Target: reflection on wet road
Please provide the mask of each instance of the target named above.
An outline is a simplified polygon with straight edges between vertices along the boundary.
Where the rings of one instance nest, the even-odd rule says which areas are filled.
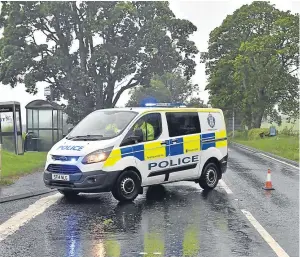
[[[267,173],[261,172],[269,164],[232,148],[229,172],[224,177],[225,182],[232,190],[234,194],[227,194],[223,188],[219,187],[210,192],[203,191],[197,184],[190,182],[183,182],[161,186],[149,187],[134,203],[126,204],[120,204],[109,194],[83,195],[71,201],[61,198],[44,212],[22,227],[15,233],[0,243],[0,257],[15,256],[46,256],[80,257],[157,256],[208,256],[219,257],[240,256],[264,256],[268,257],[277,256],[270,247],[258,233],[240,210],[245,208],[251,212],[289,254],[289,256],[297,256],[299,237],[296,231],[292,232],[292,226],[300,223],[296,218],[297,210],[293,204],[298,196],[290,197],[289,187],[284,187],[285,179],[297,181],[282,165],[273,166],[273,177],[281,176],[281,186],[275,182],[276,190],[268,196],[260,189]],[[296,214],[290,214],[290,219],[286,219],[287,212],[296,212]],[[284,237],[291,241],[289,245]],[[242,162],[241,157],[246,163]]]
[[[108,194],[90,195],[84,195],[71,202],[62,198],[57,204],[35,219],[10,238],[5,245],[0,245],[1,249],[10,256],[19,253],[20,248],[16,249],[15,242],[21,242],[22,256],[68,256],[72,257],[87,256],[198,256],[226,256],[259,256],[259,252],[264,252],[266,256],[274,256],[267,246],[262,245],[262,241],[235,207],[230,202],[227,195],[221,188],[210,192],[201,191],[195,183],[179,183],[174,185],[150,187],[144,196],[139,197],[135,203],[120,205]],[[35,255],[30,255],[33,251]],[[25,238],[29,240],[21,240]]]

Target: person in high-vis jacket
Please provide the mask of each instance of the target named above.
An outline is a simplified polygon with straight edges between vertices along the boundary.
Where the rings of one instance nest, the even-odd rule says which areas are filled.
[[[154,140],[154,130],[153,126],[149,123],[146,123],[144,120],[142,123],[138,123],[134,128],[135,129],[140,128],[142,130],[144,137],[144,141],[149,141]]]
[[[120,130],[117,125],[116,119],[113,115],[112,117],[112,121],[105,127],[105,129],[108,133],[112,133],[117,134],[121,131]]]
[[[112,124],[108,124],[105,129],[106,131],[113,132],[116,134],[120,133],[119,132],[119,130],[116,124],[114,123],[110,123]]]

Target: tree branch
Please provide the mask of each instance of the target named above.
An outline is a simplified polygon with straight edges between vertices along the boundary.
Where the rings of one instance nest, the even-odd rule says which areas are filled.
[[[51,82],[50,78],[46,78],[45,81],[48,83],[52,85],[56,83],[52,81]]]
[[[297,68],[289,72],[288,74],[290,74],[298,70],[299,68],[297,66]]]
[[[57,35],[59,40],[58,41],[63,50],[65,55],[68,56],[69,56],[69,50],[68,45],[66,41],[65,37],[62,30],[61,29],[59,23],[59,16],[58,18],[57,14],[54,14],[55,20],[54,22],[54,26],[56,30]]]
[[[41,30],[42,33],[48,37],[50,36],[51,39],[57,43],[58,43],[59,39],[55,37],[55,32],[52,32],[49,27],[45,24],[44,19],[49,23],[49,20],[48,19],[44,17],[45,18],[41,18],[39,19],[42,26],[44,30]],[[46,34],[45,32],[46,31],[50,34]]]
[[[86,47],[86,46],[84,42],[84,34],[82,26],[82,22],[79,17],[80,13],[80,10],[77,8],[76,3],[77,2],[71,2],[72,5],[74,16],[73,16],[76,21],[74,24],[74,28],[77,39],[78,37],[79,43],[80,61],[80,65],[82,70],[87,71],[87,57],[86,52],[87,54]],[[78,31],[77,28],[77,24],[78,26]]]
[[[113,101],[112,106],[115,106],[119,99],[122,93],[127,90],[136,86],[140,83],[140,80],[136,80],[135,78],[132,78],[127,84],[127,85],[121,88],[117,93]],[[137,81],[133,82],[135,80]]]

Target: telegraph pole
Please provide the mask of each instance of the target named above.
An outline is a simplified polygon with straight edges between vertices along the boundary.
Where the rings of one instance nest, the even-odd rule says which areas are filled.
[[[1,182],[2,168],[2,145],[0,141],[0,180]]]

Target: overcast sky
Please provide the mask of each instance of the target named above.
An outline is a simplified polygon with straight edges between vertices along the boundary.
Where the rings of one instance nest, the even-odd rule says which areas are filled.
[[[219,26],[226,17],[228,15],[232,14],[233,12],[244,4],[248,4],[252,2],[247,0],[224,0],[214,1],[210,0],[204,1],[183,1],[175,0],[170,2],[170,6],[177,17],[190,20],[198,29],[191,38],[196,44],[200,52],[206,51],[208,44],[209,34],[215,27]],[[24,106],[31,101],[37,99],[44,99],[44,86],[40,84],[38,94],[32,95],[26,93],[24,85],[20,85],[13,89],[8,86],[0,85],[0,102],[5,101],[16,101],[21,102],[22,108],[22,115],[24,118],[25,112]],[[200,88],[199,96],[206,102],[208,99],[208,93],[204,91],[206,80],[204,65],[199,63],[199,56],[196,60],[197,64],[196,73],[192,79],[194,84],[195,83],[199,84]],[[300,12],[300,0],[275,0],[270,2],[276,5],[276,8],[283,10],[291,10],[293,13]],[[128,94],[126,91],[119,101],[118,106],[124,105],[128,100]]]

